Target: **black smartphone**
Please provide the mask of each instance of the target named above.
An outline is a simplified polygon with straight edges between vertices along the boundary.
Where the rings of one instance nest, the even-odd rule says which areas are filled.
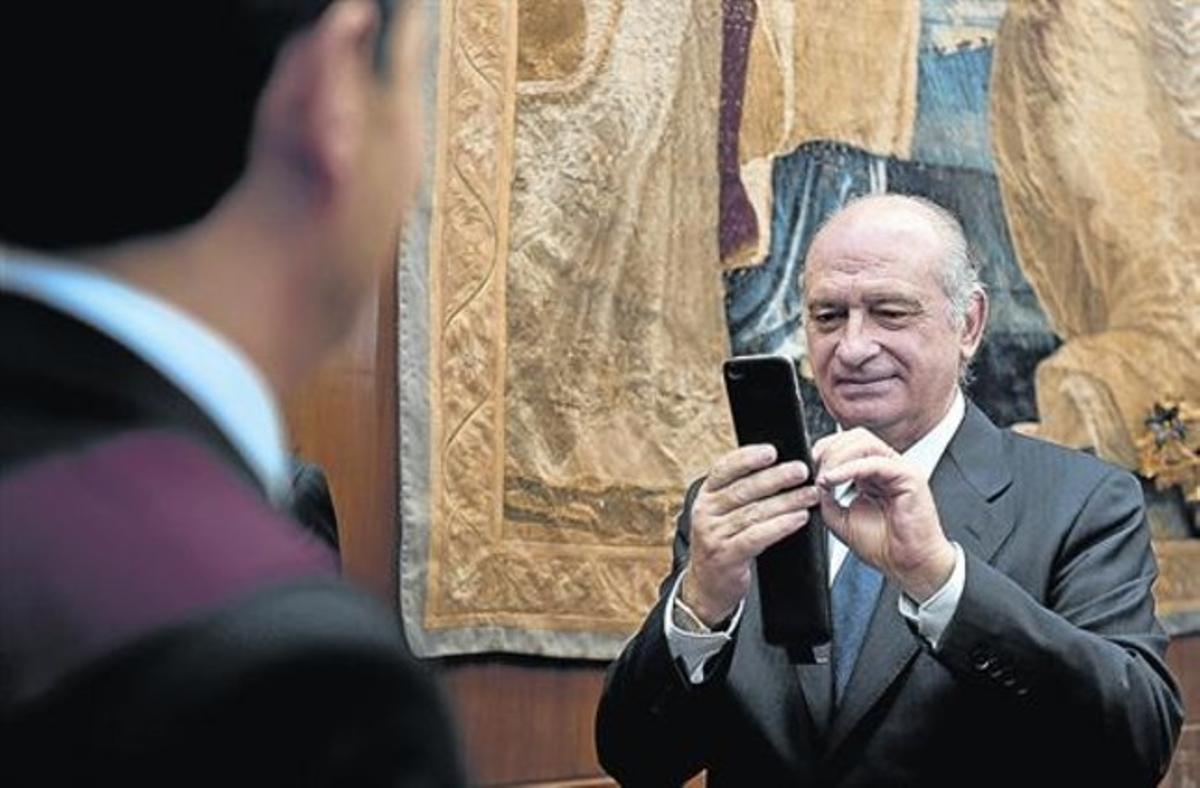
[[[829,642],[831,633],[828,579],[827,535],[817,509],[813,508],[808,525],[767,548],[757,559],[756,566],[765,639],[770,643],[792,647],[810,647]],[[730,358],[723,365],[724,380],[739,445],[766,443],[776,447],[777,463],[800,459],[813,470],[797,373],[791,358],[779,355],[754,355]]]

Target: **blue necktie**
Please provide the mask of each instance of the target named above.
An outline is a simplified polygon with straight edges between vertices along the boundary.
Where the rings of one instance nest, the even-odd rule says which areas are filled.
[[[862,645],[874,607],[882,585],[882,576],[879,571],[862,562],[853,552],[848,552],[835,578],[831,591],[831,610],[833,622],[832,660],[834,671],[836,693],[835,698],[840,702]]]

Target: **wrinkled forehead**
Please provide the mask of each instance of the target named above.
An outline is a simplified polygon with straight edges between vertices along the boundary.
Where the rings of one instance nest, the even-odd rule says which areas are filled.
[[[876,206],[871,209],[847,211],[834,217],[815,237],[808,251],[805,267],[805,290],[810,291],[825,278],[841,280],[850,277],[860,280],[886,280],[921,287],[938,283],[937,270],[944,253],[944,242],[927,218],[917,212],[902,208]]]
[[[938,255],[946,243],[935,227],[930,215],[918,205],[901,202],[872,202],[855,204],[835,215],[825,224],[813,239],[808,252],[809,259],[848,255],[870,257],[902,252],[917,256]]]
[[[889,264],[862,267],[852,270],[836,265],[823,270],[810,277],[804,295],[804,308],[809,311],[826,308],[869,307],[880,305],[905,306],[913,308],[928,308],[946,299],[936,282],[925,278],[917,278],[895,273]]]

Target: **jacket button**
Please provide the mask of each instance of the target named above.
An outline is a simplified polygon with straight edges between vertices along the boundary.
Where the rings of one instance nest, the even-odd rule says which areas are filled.
[[[993,665],[992,669],[988,672],[989,677],[999,682],[1003,682],[1004,681],[1012,676],[1012,671],[1007,665],[1003,665],[996,661]]]
[[[971,655],[972,666],[979,672],[985,672],[993,668],[997,661],[994,656],[981,648],[977,648]]]

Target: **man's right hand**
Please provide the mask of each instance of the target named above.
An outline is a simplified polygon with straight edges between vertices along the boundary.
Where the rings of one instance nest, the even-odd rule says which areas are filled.
[[[807,524],[809,520],[809,509],[819,502],[819,491],[811,484],[802,485],[810,478],[808,468],[801,462],[795,461],[773,466],[777,452],[769,445],[751,445],[726,453],[715,462],[696,496],[691,513],[690,550],[688,568],[680,589],[680,598],[705,624],[712,625],[727,617],[748,593],[751,580],[751,563],[764,549]]]

